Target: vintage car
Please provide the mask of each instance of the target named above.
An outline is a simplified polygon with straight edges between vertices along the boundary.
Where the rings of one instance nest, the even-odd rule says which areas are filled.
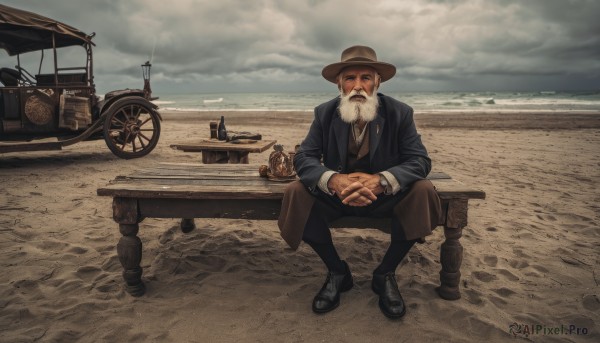
[[[143,89],[127,89],[108,92],[102,98],[96,94],[94,81],[92,51],[94,33],[88,35],[70,26],[34,13],[0,5],[0,47],[11,56],[16,56],[17,65],[13,68],[5,66],[0,69],[0,153],[43,150],[59,150],[64,146],[87,140],[104,139],[109,149],[118,157],[128,159],[145,156],[155,148],[159,140],[161,116],[152,100],[150,84],[150,63],[146,62],[142,67],[144,83]],[[58,60],[59,55],[72,64],[73,53],[61,54],[61,49],[77,49],[83,60],[79,64],[64,66]],[[23,56],[36,54],[35,61],[39,60],[39,67],[32,73],[22,66]],[[49,52],[49,58],[44,59],[45,52]]]

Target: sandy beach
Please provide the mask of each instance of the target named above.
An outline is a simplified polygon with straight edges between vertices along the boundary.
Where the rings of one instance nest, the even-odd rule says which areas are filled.
[[[454,178],[485,191],[488,199],[470,201],[469,223],[463,232],[462,299],[447,302],[436,295],[435,288],[439,283],[439,248],[444,236],[440,227],[424,244],[416,245],[397,271],[398,284],[409,309],[400,321],[387,320],[377,307],[377,296],[370,290],[370,276],[385,252],[390,238],[377,230],[338,229],[332,234],[341,256],[348,261],[355,279],[355,288],[342,295],[340,307],[326,316],[311,312],[311,300],[324,282],[325,267],[306,244],[294,252],[281,240],[276,222],[220,219],[196,220],[197,229],[187,234],[180,232],[178,219],[145,219],[140,225],[146,295],[134,299],[124,291],[116,245],[121,235],[112,217],[111,198],[96,196],[96,190],[118,176],[163,162],[201,162],[200,155],[173,150],[168,145],[209,138],[209,123],[224,115],[229,130],[261,133],[264,139],[274,139],[290,149],[304,138],[312,119],[311,112],[164,112],[159,145],[148,157],[124,161],[114,156],[102,141],[84,142],[67,147],[62,151],[1,154],[0,161],[0,342],[433,342],[502,342],[511,340],[541,342],[599,342],[600,334],[600,113],[416,113],[416,124],[433,161],[433,170],[446,172]],[[250,163],[266,164],[270,151],[250,155]],[[509,327],[517,323],[530,332],[511,335]]]

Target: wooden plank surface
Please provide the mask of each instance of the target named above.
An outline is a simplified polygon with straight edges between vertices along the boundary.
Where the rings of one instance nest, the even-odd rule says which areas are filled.
[[[129,175],[116,177],[110,184],[98,189],[97,194],[103,196],[135,197],[142,198],[173,198],[196,199],[281,199],[287,183],[268,180],[259,176],[258,171],[259,165],[215,165],[180,163],[165,163],[154,167],[138,170]],[[458,181],[451,179],[447,174],[440,172],[433,172],[429,177],[442,199],[460,198],[470,198],[485,199],[485,193],[479,190],[470,188]]]
[[[258,164],[239,165],[225,164],[207,164],[185,163],[162,163],[156,166],[145,169],[136,170],[130,175],[120,177],[133,178],[168,178],[191,179],[197,178],[204,179],[223,179],[240,177],[257,176],[260,165]],[[441,172],[431,172],[427,178],[431,180],[438,179],[452,179],[448,174]]]
[[[459,181],[452,179],[439,179],[435,180],[431,180],[440,198],[445,199],[453,199],[457,198],[470,199],[485,199],[485,192],[477,189],[474,189],[466,185]]]
[[[216,140],[209,140],[207,139],[196,142],[173,144],[169,147],[186,152],[216,151],[232,151],[258,153],[265,151],[274,145],[278,141],[274,140],[258,140],[253,143],[235,143]]]

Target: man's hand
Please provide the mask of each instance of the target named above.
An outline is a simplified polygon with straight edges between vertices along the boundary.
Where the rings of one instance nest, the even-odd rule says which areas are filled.
[[[372,203],[377,197],[372,191],[356,178],[350,178],[348,174],[335,174],[329,179],[328,188],[334,191],[337,196],[341,199],[343,204],[351,206],[366,206]]]
[[[342,199],[342,203],[346,205],[353,206],[366,206],[371,204],[377,197],[369,188],[364,186],[361,182],[356,181],[351,184],[345,189],[343,190],[341,194],[344,198]]]
[[[386,190],[381,186],[380,181],[380,174],[370,174],[359,172],[354,173],[348,174],[348,178],[351,180],[357,181],[361,183],[366,187],[371,190],[372,193],[377,196]]]
[[[342,191],[347,187],[355,181],[348,178],[348,174],[341,174],[337,173],[332,175],[328,181],[327,186],[329,190],[333,192],[342,200],[344,199],[341,195]]]

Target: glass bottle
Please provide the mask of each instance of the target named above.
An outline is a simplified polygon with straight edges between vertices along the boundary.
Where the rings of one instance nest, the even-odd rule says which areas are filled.
[[[221,116],[220,122],[219,122],[218,126],[217,135],[218,140],[220,140],[225,141],[227,138],[227,132],[224,121],[224,116]]]

